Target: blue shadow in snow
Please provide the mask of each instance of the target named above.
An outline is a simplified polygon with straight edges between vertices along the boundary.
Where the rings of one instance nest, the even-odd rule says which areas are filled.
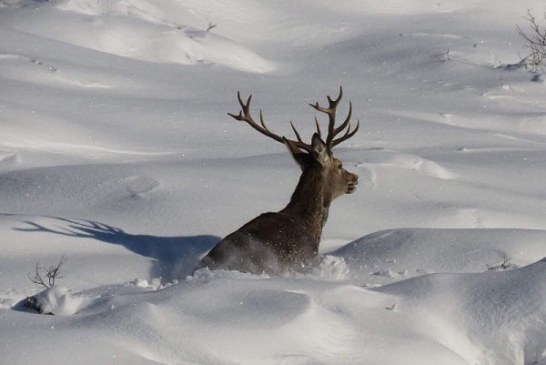
[[[119,228],[94,221],[86,220],[74,220],[62,218],[52,218],[62,224],[50,227],[30,221],[23,221],[29,228],[14,228],[15,230],[25,232],[44,232],[78,238],[86,238],[112,244],[120,245],[137,254],[152,259],[153,263],[150,274],[151,278],[161,277],[162,281],[169,282],[175,279],[182,279],[191,274],[197,266],[201,257],[220,241],[220,237],[209,235],[166,237],[147,235],[136,235],[128,233]]]

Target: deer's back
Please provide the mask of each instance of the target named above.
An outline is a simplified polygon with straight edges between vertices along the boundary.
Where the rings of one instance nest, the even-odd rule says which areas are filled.
[[[310,264],[316,256],[320,239],[320,230],[318,231],[301,219],[283,214],[270,212],[262,214],[227,236],[214,247],[201,262],[201,267],[208,267],[212,269],[224,269],[255,273],[280,273],[290,270],[300,270]]]

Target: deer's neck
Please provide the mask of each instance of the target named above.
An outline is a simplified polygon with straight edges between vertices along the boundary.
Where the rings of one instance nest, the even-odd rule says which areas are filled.
[[[305,170],[302,174],[289,203],[281,212],[285,214],[297,217],[304,220],[318,231],[317,234],[320,235],[325,224],[328,216],[329,207],[331,202],[331,194],[329,194],[323,177],[320,171],[312,170]]]

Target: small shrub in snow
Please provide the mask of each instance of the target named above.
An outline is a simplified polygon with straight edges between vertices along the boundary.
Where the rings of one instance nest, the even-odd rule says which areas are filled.
[[[61,271],[62,266],[66,261],[66,257],[63,255],[56,265],[51,265],[47,269],[38,262],[35,268],[35,273],[33,278],[30,273],[28,275],[30,280],[35,284],[41,286],[46,289],[37,294],[26,299],[25,306],[42,314],[51,314],[64,313],[64,309],[58,309],[64,307],[67,301],[68,296],[66,288],[61,288],[55,287],[56,280],[62,278]]]
[[[493,265],[487,265],[487,267],[489,271],[500,271],[509,270],[517,268],[517,267],[518,266],[511,262],[511,258],[504,256],[503,261],[500,263]]]
[[[518,34],[525,40],[525,47],[529,52],[529,54],[522,58],[521,62],[533,72],[538,72],[543,64],[546,56],[546,12],[543,16],[544,25],[539,24],[535,16],[528,10],[527,16],[522,17],[528,22],[528,30],[523,30],[518,24],[517,29]]]
[[[206,30],[208,32],[209,32],[213,29],[217,27],[217,24],[211,22],[210,21]]]
[[[35,268],[35,273],[34,277],[31,277],[30,273],[28,274],[29,278],[33,283],[46,288],[51,288],[55,286],[56,279],[62,278],[61,269],[67,258],[63,255],[59,261],[55,266],[51,265],[47,270],[38,262]]]

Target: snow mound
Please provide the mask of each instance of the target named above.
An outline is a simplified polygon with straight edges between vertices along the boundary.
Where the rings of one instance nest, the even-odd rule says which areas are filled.
[[[546,341],[542,335],[546,330],[546,308],[543,304],[546,299],[546,259],[522,268],[503,272],[490,272],[474,274],[438,274],[423,276],[382,287],[376,291],[400,297],[397,306],[399,311],[414,313],[416,318],[420,318],[430,329],[435,328],[434,335],[438,341],[458,354],[468,363],[491,364],[542,364],[546,359]]]
[[[89,299],[81,306],[71,322],[55,322],[54,338],[61,339],[75,332],[82,338],[89,338],[103,331],[109,332],[109,347],[96,340],[88,343],[96,359],[103,359],[112,351],[123,357],[132,356],[168,363],[176,360],[201,363],[213,362],[250,364],[263,361],[295,363],[330,363],[359,364],[364,357],[372,363],[431,363],[440,356],[443,364],[541,364],[545,359],[546,343],[541,335],[545,332],[546,311],[542,304],[546,298],[546,262],[542,261],[512,271],[424,275],[371,290],[354,285],[327,282],[309,278],[285,278],[251,275],[237,272],[201,270],[185,281],[157,289],[144,288],[137,283],[123,288],[99,288],[72,295]],[[26,329],[31,340],[42,331],[33,332]],[[49,343],[37,341],[37,351]],[[21,354],[23,360],[32,359],[32,354]],[[387,351],[401,346],[405,351]],[[53,353],[52,360],[61,358]],[[243,342],[248,346],[239,346]]]
[[[448,180],[456,178],[456,174],[441,166],[435,162],[419,156],[410,154],[403,154],[392,151],[388,151],[377,151],[367,159],[366,163],[361,164],[362,166],[371,167],[371,168],[379,166],[401,169],[413,171],[421,175],[444,180]]]
[[[45,12],[66,12],[52,22],[50,17],[36,17],[24,18],[22,23],[17,24],[17,28],[33,33],[39,31],[41,36],[77,46],[142,61],[158,63],[171,63],[187,65],[199,65],[214,64],[252,73],[266,73],[274,71],[277,67],[272,61],[267,60],[235,41],[223,36],[209,28],[210,24],[194,15],[189,8],[176,1],[161,2],[161,7],[148,0],[127,0],[105,1],[96,0],[80,1],[69,0],[33,4]],[[13,6],[21,6],[30,5],[25,3]],[[71,31],[65,32],[68,27]]]
[[[412,229],[408,228],[382,231],[365,236],[331,253],[333,257],[343,258],[348,268],[347,280],[366,286],[382,285],[429,273],[455,273],[484,272],[490,270],[505,270],[528,265],[539,257],[546,256],[546,231],[507,229]]]
[[[73,32],[66,34],[59,33],[55,35],[58,39],[78,46],[90,48],[98,51],[149,62],[176,63],[187,65],[206,64],[217,64],[247,72],[264,73],[271,72],[275,69],[275,65],[233,41],[214,33],[196,29],[183,29],[173,28],[162,25],[150,24],[134,19],[108,17],[104,19],[89,20],[81,25],[78,32]]]
[[[377,364],[468,365],[546,365],[545,263],[546,249],[544,186],[546,179],[546,91],[544,77],[515,66],[524,46],[515,29],[529,8],[540,19],[545,3],[538,0],[464,0],[451,2],[431,0],[264,1],[240,0],[0,0],[0,352],[3,364],[120,364],[198,364],[373,365]],[[262,106],[267,125],[277,133],[292,133],[288,122],[293,119],[305,140],[316,130],[307,103],[335,94],[341,83],[344,89],[343,107],[353,101],[353,118],[362,121],[359,133],[334,151],[347,168],[361,177],[357,192],[333,202],[320,246],[321,260],[309,273],[283,277],[200,270],[193,273],[198,261],[223,237],[262,212],[283,209],[296,185],[300,171],[281,144],[269,142],[246,125],[225,115],[238,110],[236,91],[260,97],[252,107],[256,118]],[[38,295],[53,317],[20,311],[16,304],[37,293],[27,274],[39,262],[56,262],[62,254],[69,258],[61,287]]]
[[[85,301],[85,297],[72,297],[67,288],[59,287],[52,287],[44,290],[26,300],[33,306],[31,307],[43,314],[51,314],[61,316],[68,316],[77,313]]]

